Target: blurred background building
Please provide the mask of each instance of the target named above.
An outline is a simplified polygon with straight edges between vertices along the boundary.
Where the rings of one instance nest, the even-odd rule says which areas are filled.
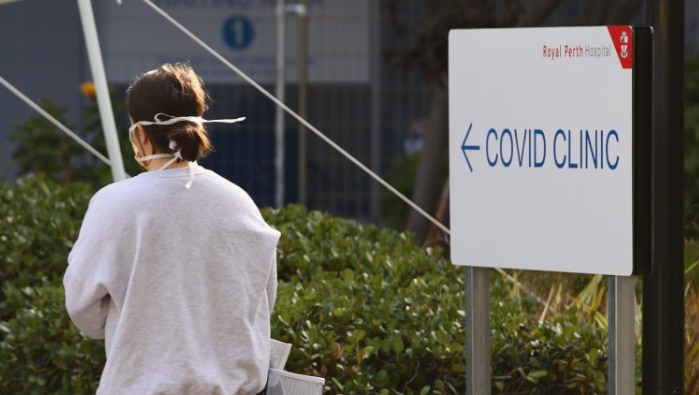
[[[430,108],[430,89],[420,71],[403,69],[388,60],[387,54],[398,49],[418,28],[424,16],[424,0],[403,0],[398,12],[407,26],[417,26],[414,31],[397,29],[389,20],[391,1],[367,0],[306,0],[306,18],[308,25],[307,49],[299,29],[303,18],[291,7],[285,19],[285,101],[289,107],[305,116],[309,122],[379,175],[395,177],[403,171],[395,161],[420,150]],[[217,151],[202,163],[247,189],[260,206],[275,206],[275,104],[209,54],[140,0],[124,0],[122,6],[111,0],[92,1],[108,80],[116,102],[123,101],[125,88],[136,75],[166,62],[189,61],[203,77],[213,100],[207,118],[247,117],[246,121],[237,125],[213,124],[208,127]],[[89,101],[80,91],[80,84],[92,80],[76,1],[41,0],[0,1],[0,76],[36,102],[48,101],[66,109],[65,116],[78,134],[86,127],[83,112]],[[301,130],[297,121],[285,115],[284,130],[284,203],[302,201],[310,208],[361,220],[375,221],[380,216],[382,187],[312,133]],[[155,0],[157,5],[273,94],[276,87],[276,0]],[[0,177],[14,181],[17,170],[10,157],[14,148],[10,138],[18,125],[37,113],[0,85]],[[694,1],[686,1],[687,52],[696,53],[699,41],[699,6]],[[559,1],[556,10],[544,23],[548,25],[566,25],[583,11],[582,1]],[[127,119],[123,113],[117,113],[117,125],[126,144]],[[636,11],[634,20],[642,22],[643,5]]]

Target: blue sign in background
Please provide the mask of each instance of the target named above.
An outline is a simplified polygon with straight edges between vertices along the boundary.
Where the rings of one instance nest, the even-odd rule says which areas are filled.
[[[240,15],[234,15],[223,22],[222,34],[225,44],[235,50],[242,50],[250,46],[255,36],[255,30],[252,21],[247,17]]]

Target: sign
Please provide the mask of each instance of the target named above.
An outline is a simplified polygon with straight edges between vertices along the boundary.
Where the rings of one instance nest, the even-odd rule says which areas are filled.
[[[634,199],[636,187],[649,186],[649,181],[634,182],[635,153],[639,142],[634,120],[634,30],[629,26],[451,30],[449,38],[449,64],[451,252],[453,262],[459,265],[618,275],[631,275],[634,269],[635,214],[641,206]]]
[[[138,1],[125,1],[120,5],[113,1],[95,3],[95,12],[108,79],[112,82],[129,83],[137,73],[155,68],[166,62],[189,61],[207,83],[244,83],[240,77],[148,6]],[[154,0],[153,3],[238,68],[260,83],[274,83],[276,78],[276,64],[277,0]],[[369,0],[308,0],[307,16],[309,23],[309,41],[308,78],[311,83],[369,83],[369,34],[370,27]],[[291,13],[286,17],[286,80],[292,84],[298,77],[298,15]]]

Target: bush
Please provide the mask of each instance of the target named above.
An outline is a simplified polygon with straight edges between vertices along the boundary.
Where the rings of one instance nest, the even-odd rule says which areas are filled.
[[[10,140],[15,143],[11,156],[18,169],[16,174],[21,177],[38,173],[44,174],[46,178],[65,184],[78,182],[91,184],[99,187],[107,184],[113,180],[110,167],[91,154],[42,115],[34,115],[21,124],[16,125],[16,131],[10,136]],[[88,105],[81,111],[84,125],[82,130],[77,130],[64,118],[65,108],[47,101],[42,102],[40,106],[62,124],[75,133],[88,144],[106,156],[107,148],[96,99],[94,93],[94,86],[90,83],[85,83],[81,89],[88,99]],[[133,154],[128,134],[123,131],[117,134],[122,158],[131,158]],[[125,160],[124,165],[127,174],[136,175],[143,169],[133,160]],[[113,109],[118,118],[125,118],[125,103],[113,100]]]
[[[418,393],[423,389],[436,393],[451,393],[448,386],[455,383],[463,388],[463,308],[463,281],[455,267],[440,258],[437,250],[423,250],[406,234],[360,225],[316,212],[308,213],[301,207],[294,206],[278,211],[266,211],[266,215],[282,232],[279,267],[281,279],[277,306],[273,324],[273,337],[293,344],[293,352],[287,365],[288,370],[327,377],[326,393]]]
[[[273,337],[293,344],[286,370],[326,377],[325,394],[358,393],[395,394],[453,394],[465,392],[464,278],[462,269],[443,259],[439,250],[422,248],[409,234],[360,224],[317,212],[309,212],[297,205],[277,210],[262,210],[268,221],[283,232],[279,247],[279,289],[273,324]],[[87,185],[60,185],[40,177],[28,177],[14,186],[0,184],[0,211],[4,214],[1,245],[3,249],[0,331],[0,393],[45,394],[93,394],[104,362],[103,343],[84,338],[71,324],[63,304],[62,276],[66,257],[92,191]],[[493,356],[493,393],[593,394],[606,393],[606,332],[576,322],[574,312],[553,321],[539,324],[526,313],[532,311],[530,301],[522,298],[509,298],[508,284],[495,277],[492,284],[491,345]]]
[[[82,184],[72,184],[60,186],[42,176],[29,176],[18,181],[16,185],[0,183],[0,212],[2,216],[0,223],[0,284],[11,285],[20,288],[49,284],[60,284],[66,264],[66,257],[78,233],[79,227],[92,191],[92,187]],[[4,307],[0,312],[0,320],[10,319],[14,314],[14,310]]]
[[[290,205],[282,210],[265,210],[265,215],[282,233],[279,255],[280,280],[277,315],[273,324],[273,337],[294,345],[287,366],[288,370],[327,377],[325,393],[432,394],[465,392],[464,274],[462,270],[443,259],[437,249],[424,249],[408,234],[359,224]],[[538,324],[525,313],[535,309],[528,299],[507,298],[507,283],[494,280],[491,292],[491,346],[493,357],[493,393],[584,394],[606,393],[606,332],[577,322],[574,310],[551,323]]]
[[[79,333],[68,319],[63,303],[63,288],[55,284],[18,288],[8,283],[2,291],[6,303],[14,305],[15,317],[0,323],[0,392],[7,394],[95,394],[105,358],[103,342],[90,340]]]
[[[63,302],[62,276],[66,265],[66,257],[75,239],[92,190],[89,186],[81,184],[58,185],[42,176],[28,176],[14,185],[0,182],[0,211],[3,216],[0,223],[0,282],[3,286],[0,298],[0,393],[15,394],[93,394],[105,360],[102,342],[90,341],[75,330],[67,315]]]

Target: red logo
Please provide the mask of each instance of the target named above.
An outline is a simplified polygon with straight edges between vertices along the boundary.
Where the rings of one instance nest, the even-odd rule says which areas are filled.
[[[633,65],[633,30],[631,26],[625,25],[620,25],[618,26],[608,26],[609,33],[621,63],[622,68],[627,69],[631,69]]]

